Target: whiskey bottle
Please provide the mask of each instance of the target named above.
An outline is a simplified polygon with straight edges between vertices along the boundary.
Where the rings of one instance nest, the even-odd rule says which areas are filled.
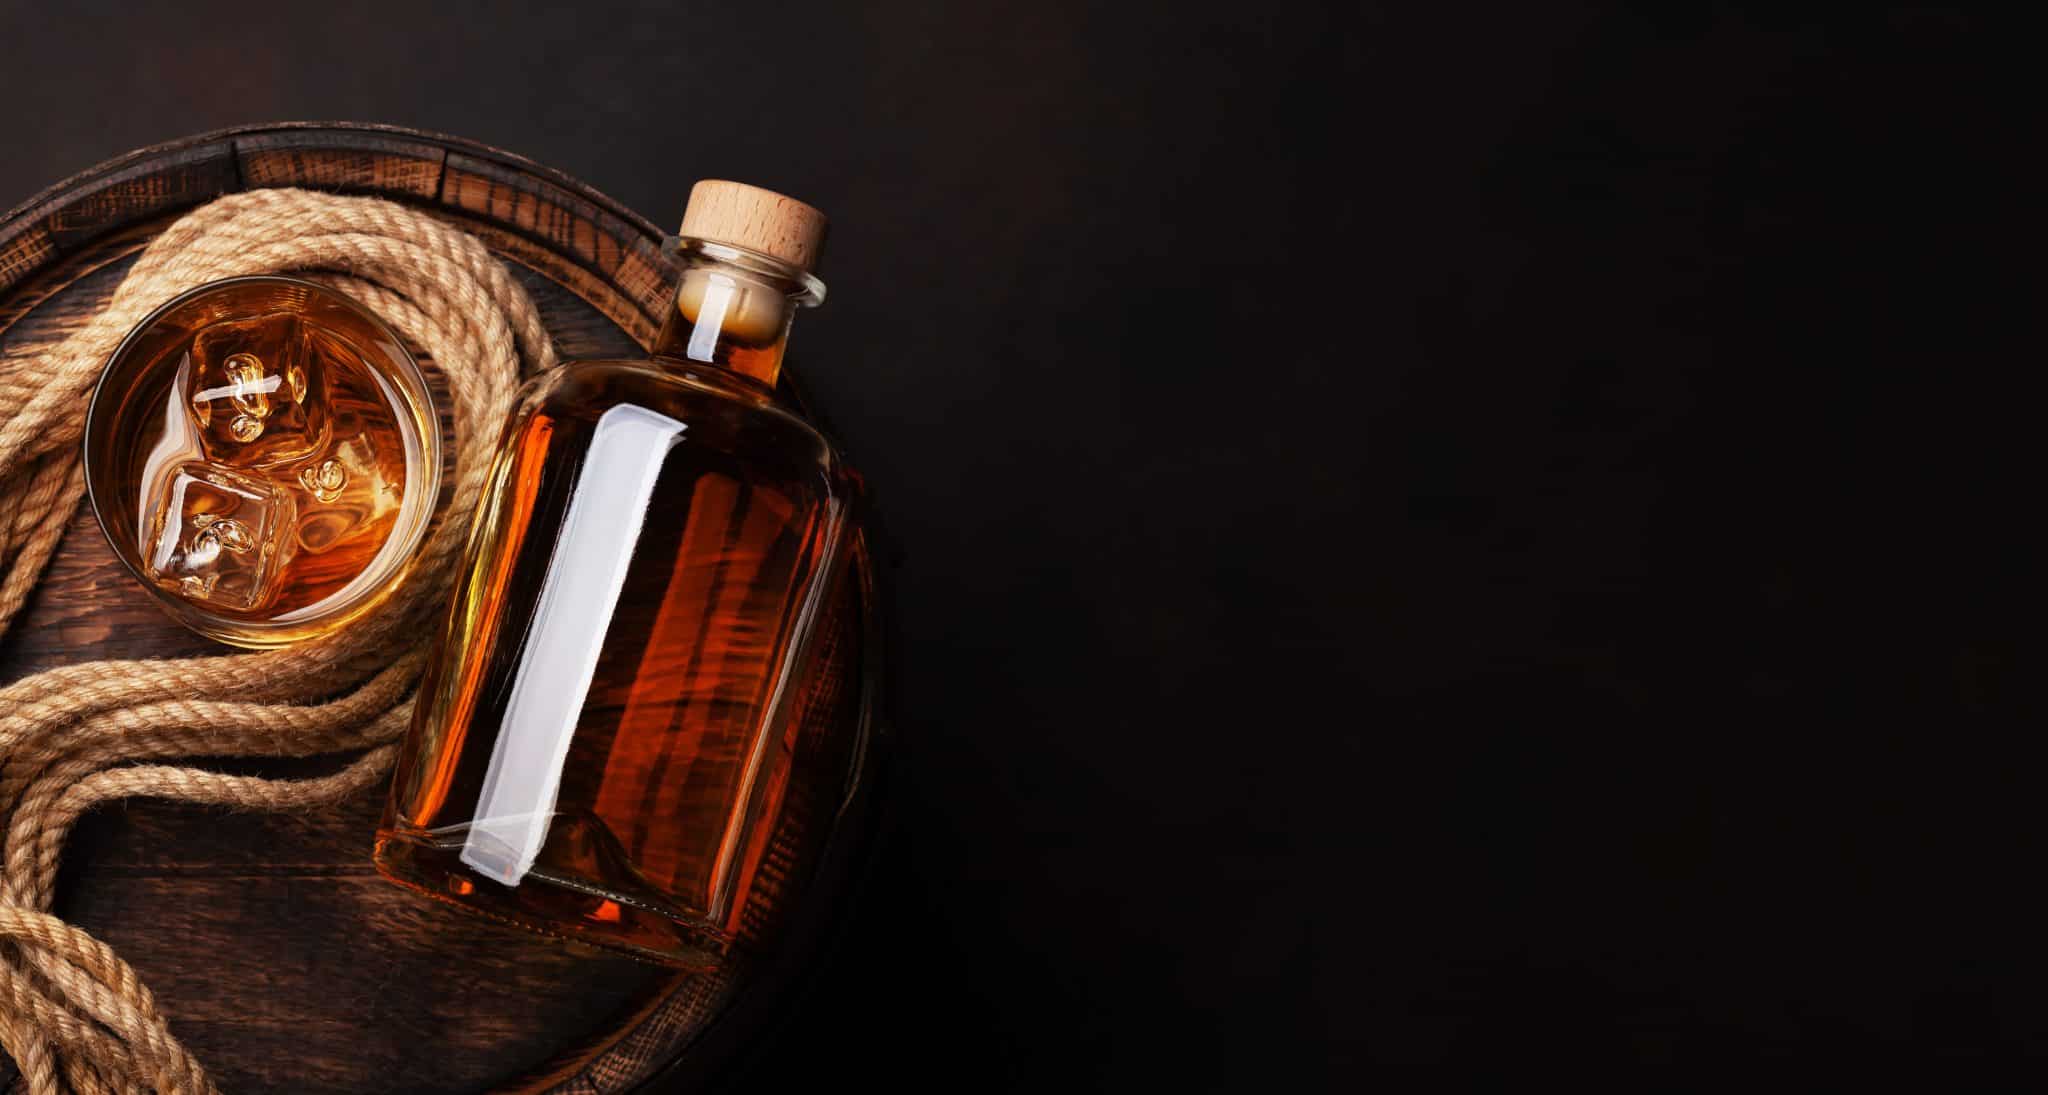
[[[444,634],[427,670],[375,850],[377,866],[394,881],[513,923],[684,967],[708,968],[731,947],[793,756],[791,726],[826,605],[850,555],[856,480],[831,442],[774,396],[795,309],[820,303],[825,289],[812,273],[825,225],[816,209],[764,189],[708,180],[693,188],[681,231],[679,289],[648,360],[574,362],[530,381],[501,440]]]

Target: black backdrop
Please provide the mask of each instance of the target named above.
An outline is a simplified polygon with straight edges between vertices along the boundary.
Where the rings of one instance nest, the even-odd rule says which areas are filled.
[[[1,203],[128,148],[234,123],[282,119],[383,120],[475,137],[570,171],[666,223],[700,175],[784,188],[831,213],[830,302],[797,333],[795,364],[871,479],[903,559],[892,577],[902,632],[900,716],[914,747],[897,783],[896,824],[839,955],[743,1086],[773,1091],[855,1075],[913,1089],[1320,1089],[1426,1066],[1439,1081],[1783,1061],[1884,1067],[2048,1052],[2037,786],[2042,589],[2032,536],[2039,409],[2021,380],[2037,366],[2038,220],[2017,151],[2039,140],[2020,29],[1946,5],[1870,5],[1823,19],[1793,5],[1562,5],[906,4],[344,5],[253,13],[198,2],[79,14],[69,5],[0,5]]]

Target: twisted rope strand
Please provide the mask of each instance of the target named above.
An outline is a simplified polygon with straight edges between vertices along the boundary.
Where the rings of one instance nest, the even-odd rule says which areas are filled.
[[[86,394],[113,348],[149,312],[179,293],[229,276],[298,273],[344,293],[381,316],[446,376],[455,429],[453,487],[414,564],[408,589],[347,629],[283,650],[188,659],[102,660],[50,670],[0,687],[0,1050],[15,1061],[32,1095],[211,1094],[215,1083],[175,1037],[157,1001],[131,967],[105,944],[48,912],[63,845],[80,816],[107,800],[144,796],[264,812],[316,808],[359,792],[385,777],[413,704],[411,689],[424,659],[419,629],[441,607],[489,466],[489,451],[521,376],[553,366],[556,357],[533,301],[480,241],[430,216],[390,202],[296,190],[258,190],[222,198],[177,220],[142,252],[101,313],[64,340],[0,359],[0,569],[0,636],[32,595],[85,489],[77,451]],[[362,752],[330,776],[292,781],[230,775],[158,761],[214,756],[311,756]]]

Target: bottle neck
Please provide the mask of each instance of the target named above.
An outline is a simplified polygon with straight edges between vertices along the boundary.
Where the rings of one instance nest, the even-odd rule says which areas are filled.
[[[816,278],[785,262],[744,249],[686,237],[680,239],[676,252],[682,269],[675,298],[650,351],[660,361],[723,369],[772,389],[777,381],[796,309],[822,302],[825,288]]]

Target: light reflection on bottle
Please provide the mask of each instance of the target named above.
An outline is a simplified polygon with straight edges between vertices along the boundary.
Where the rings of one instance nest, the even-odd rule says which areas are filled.
[[[680,421],[637,406],[623,405],[608,409],[597,422],[539,596],[539,602],[513,681],[461,861],[505,885],[517,885],[531,868],[546,837],[567,756],[664,460],[688,428]]]

